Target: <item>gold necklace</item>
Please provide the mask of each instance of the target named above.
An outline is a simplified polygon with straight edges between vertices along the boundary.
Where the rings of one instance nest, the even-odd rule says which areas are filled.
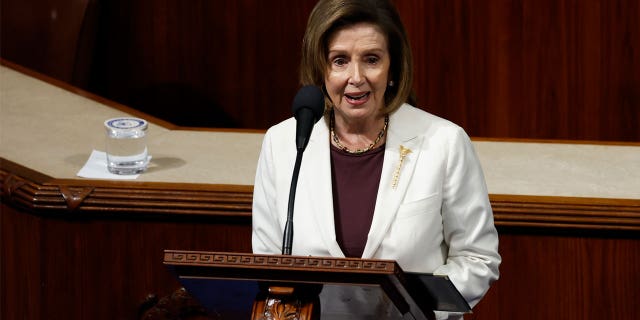
[[[332,139],[338,148],[346,152],[353,154],[361,154],[366,152],[372,149],[381,139],[385,134],[387,127],[388,127],[389,117],[388,115],[385,115],[385,119],[383,128],[381,130],[378,134],[374,142],[373,141],[370,145],[363,149],[350,150],[345,146],[341,144],[339,139],[334,130],[335,124],[335,118],[333,110],[331,110],[330,121],[330,132]]]

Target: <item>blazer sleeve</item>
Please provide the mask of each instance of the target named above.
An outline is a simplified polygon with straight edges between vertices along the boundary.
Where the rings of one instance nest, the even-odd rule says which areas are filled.
[[[487,188],[481,166],[469,138],[462,128],[457,127],[457,131],[447,146],[446,174],[443,184],[443,196],[442,211],[444,240],[448,247],[448,256],[445,264],[436,269],[434,273],[447,275],[472,307],[483,297],[492,282],[498,279],[501,260],[498,250],[498,235],[494,225],[493,214],[489,200]]]
[[[277,201],[276,196],[275,168],[273,158],[273,148],[272,144],[273,132],[267,131],[264,138],[258,162],[254,186],[252,216],[252,249],[254,253],[265,254],[281,254],[282,232],[278,223],[276,204]]]

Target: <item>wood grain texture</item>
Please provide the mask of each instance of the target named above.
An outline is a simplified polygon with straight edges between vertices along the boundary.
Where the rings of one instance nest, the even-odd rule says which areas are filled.
[[[43,229],[43,223],[36,217],[22,214],[20,211],[6,205],[0,200],[0,285],[1,289],[0,300],[0,318],[5,319],[43,319],[45,315],[40,307],[43,303],[42,298],[39,294],[44,279],[40,273],[41,263],[42,242],[41,237]]]
[[[161,264],[166,249],[247,253],[251,251],[251,188],[244,186],[228,186],[96,181],[92,180],[57,180],[18,166],[7,166],[3,160],[0,170],[0,240],[2,293],[0,299],[2,319],[40,319],[45,315],[49,319],[134,319],[140,305],[150,293],[162,296],[175,291],[180,285],[173,274]],[[639,317],[633,303],[638,299],[640,236],[640,205],[638,200],[490,195],[500,236],[500,252],[503,258],[500,280],[496,282],[468,319],[590,319]],[[296,265],[296,259],[282,264]]]
[[[640,231],[640,200],[624,199],[583,198],[569,197],[495,195],[490,195],[490,199],[493,210],[496,225],[503,227],[514,227],[537,228],[578,229],[596,231],[610,230],[629,231]]]
[[[19,207],[45,215],[71,214],[78,216],[84,213],[91,213],[116,216],[123,214],[152,215],[176,215],[231,216],[247,219],[251,216],[253,186],[217,185],[201,185],[157,183],[123,182],[84,180],[62,180],[34,181],[27,177],[38,175],[25,168],[20,168],[19,172],[13,172],[5,167],[0,167],[0,187],[4,201]],[[630,199],[575,198],[567,197],[500,195],[490,195],[496,225],[503,227],[544,228],[587,230],[596,231],[611,230],[640,232],[640,200]],[[9,164],[6,160],[1,159],[3,164]]]
[[[613,1],[541,0],[446,1],[428,0],[424,1],[396,1],[411,38],[416,59],[416,88],[421,106],[461,125],[473,136],[527,138],[618,140],[639,141],[640,101],[640,52],[634,49],[640,45],[639,2],[625,0]]]
[[[302,36],[307,15],[314,3],[310,1],[243,1],[192,1],[187,4],[179,1],[111,1],[103,7],[99,49],[95,59],[101,63],[95,71],[91,89],[100,94],[139,108],[148,113],[157,114],[179,125],[255,128],[266,128],[264,122],[273,123],[289,117],[291,100],[298,87],[297,74]]]
[[[23,63],[34,69],[66,82],[81,86],[88,85],[90,71],[96,38],[96,20],[98,12],[97,0],[70,1],[62,0],[1,0],[1,42],[0,51],[3,58]]]
[[[9,161],[0,158],[0,187],[4,200],[24,209],[44,215],[78,214],[83,212],[109,215],[130,214],[147,215],[169,214],[233,216],[246,219],[250,217],[253,186],[183,184],[171,183],[150,183],[85,180],[58,180],[42,177],[46,181],[35,181],[28,178],[39,175],[23,167],[13,165]],[[9,170],[18,169],[19,173]]]
[[[162,295],[174,291],[180,285],[174,275],[162,266],[163,250],[169,248],[191,248],[195,250],[211,249],[250,252],[250,219],[193,218],[171,219],[160,217],[149,219],[135,218],[135,213],[113,217],[57,217],[34,216],[26,212],[14,210],[2,203],[3,263],[2,273],[3,279],[3,319],[41,319],[41,315],[49,319],[134,319],[138,308],[148,294]],[[19,233],[15,231],[16,221],[24,224],[33,219],[38,228],[25,228]]]
[[[617,238],[614,233],[606,237],[556,233],[511,232],[500,230],[500,250],[503,260],[500,279],[494,284],[485,297],[474,309],[474,313],[464,319],[565,319],[569,320],[588,319],[634,319],[640,316],[636,303],[640,298],[640,293],[637,289],[637,285],[640,281],[640,242],[636,234],[633,238]]]
[[[396,0],[396,4],[411,40],[416,67],[415,88],[421,108],[459,124],[473,137],[625,141],[640,141],[640,2],[633,0],[498,0],[482,1]],[[299,51],[307,17],[316,1],[258,1],[246,0],[202,1],[108,1],[96,6],[90,1],[59,14],[73,14],[75,24],[49,30],[53,0],[45,6],[37,6],[32,1],[2,0],[2,57],[66,81],[75,73],[85,73],[84,89],[182,126],[264,129],[290,116],[290,105],[298,86]],[[31,9],[32,15],[17,15]],[[85,23],[77,24],[84,14]]]

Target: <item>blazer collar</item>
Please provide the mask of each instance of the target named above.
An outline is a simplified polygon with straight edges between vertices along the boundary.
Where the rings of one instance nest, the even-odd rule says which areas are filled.
[[[362,258],[372,258],[387,232],[404,197],[416,164],[422,139],[417,133],[416,125],[407,109],[409,105],[404,105],[390,116],[389,127],[385,144],[385,155],[372,224]],[[313,206],[304,209],[311,210],[320,234],[331,256],[338,257],[345,257],[336,240],[332,188],[330,157],[329,127],[324,117],[314,127],[304,158],[318,160],[313,162],[318,166],[311,169],[313,179],[307,179],[301,183],[314,183],[308,187],[318,193],[316,198],[308,200],[313,201]],[[402,163],[400,163],[401,146],[409,150],[404,156]],[[394,179],[397,169],[399,175]]]
[[[318,165],[313,168],[309,168],[312,179],[307,179],[302,183],[313,183],[306,189],[313,190],[316,196],[308,200],[314,203],[312,206],[305,206],[305,209],[311,210],[320,235],[330,255],[336,257],[344,257],[344,254],[337,242],[335,231],[335,223],[333,205],[333,196],[330,151],[329,128],[324,116],[318,123],[316,123],[312,132],[308,146],[303,158],[316,160],[306,162]]]
[[[407,111],[408,106],[403,106],[391,115],[385,148],[385,155],[372,224],[362,258],[372,258],[387,233],[394,219],[408,187],[416,165],[422,138],[417,134],[418,130],[414,127],[415,123]]]

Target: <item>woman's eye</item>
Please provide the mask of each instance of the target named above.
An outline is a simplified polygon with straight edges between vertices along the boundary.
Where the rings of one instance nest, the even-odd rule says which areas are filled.
[[[333,64],[337,66],[342,66],[346,64],[346,59],[342,58],[336,58],[333,60]]]
[[[374,56],[369,56],[368,58],[367,56],[366,62],[370,64],[374,64],[378,63],[379,59],[378,57]]]

